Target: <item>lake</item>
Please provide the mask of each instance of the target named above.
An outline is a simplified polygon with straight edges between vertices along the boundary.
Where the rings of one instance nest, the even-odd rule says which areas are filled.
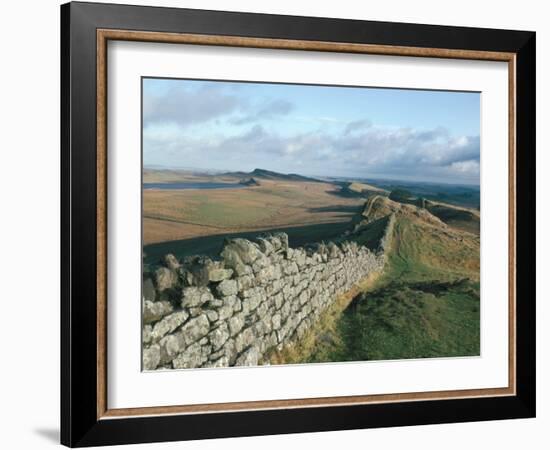
[[[172,190],[195,189],[217,189],[240,188],[245,187],[241,184],[237,183],[227,183],[205,182],[176,182],[174,183],[143,183],[143,189],[146,190]]]

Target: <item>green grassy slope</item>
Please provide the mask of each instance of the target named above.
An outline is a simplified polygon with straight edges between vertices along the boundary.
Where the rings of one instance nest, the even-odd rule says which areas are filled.
[[[480,220],[479,213],[474,210],[469,210],[465,208],[453,207],[454,206],[441,203],[427,202],[427,208],[429,212],[448,224],[455,228],[470,232],[479,235],[480,233]]]
[[[359,233],[355,239],[357,243],[365,246],[374,251],[378,249],[379,243],[383,235],[389,220],[389,216],[385,216],[372,222]]]
[[[337,321],[336,325],[318,334],[313,353],[307,356],[303,362],[348,361],[463,356],[479,355],[480,338],[479,333],[480,308],[479,297],[479,239],[472,234],[426,222],[420,218],[401,212],[396,215],[396,219],[391,248],[383,275],[368,290],[357,295]],[[381,218],[366,226],[364,242],[370,242],[381,228]]]
[[[339,361],[358,361],[463,356],[479,355],[479,283],[466,280],[450,283],[433,283],[421,284],[395,282],[384,285],[368,293],[360,294],[342,315],[332,336],[322,335],[314,353],[308,358],[308,362]]]

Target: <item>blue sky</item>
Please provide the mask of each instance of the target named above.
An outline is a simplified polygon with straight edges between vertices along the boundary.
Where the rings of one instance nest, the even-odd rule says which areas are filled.
[[[287,173],[323,176],[378,178],[473,184],[479,184],[480,95],[476,93],[345,87],[158,79],[145,78],[143,82],[143,158],[145,166],[154,166],[231,171],[235,170],[250,171],[257,167]]]

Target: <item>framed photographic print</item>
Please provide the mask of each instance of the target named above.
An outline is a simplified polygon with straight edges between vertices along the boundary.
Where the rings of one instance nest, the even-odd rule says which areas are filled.
[[[71,2],[61,7],[62,37],[62,312],[61,323],[62,443],[69,447],[530,417],[535,416],[535,33],[531,32]]]

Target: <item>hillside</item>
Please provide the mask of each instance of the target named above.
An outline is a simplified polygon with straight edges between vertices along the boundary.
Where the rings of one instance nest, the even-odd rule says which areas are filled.
[[[395,191],[404,193],[413,199],[423,198],[435,202],[441,202],[462,207],[471,208],[479,210],[480,206],[480,191],[479,186],[473,185],[456,185],[443,183],[423,182],[402,181],[390,180],[365,180],[369,184],[383,189],[389,192]]]
[[[358,197],[350,198],[338,196],[339,187],[329,183],[297,181],[276,181],[253,177],[244,177],[237,180],[246,183],[232,189],[145,190],[143,194],[143,235],[146,263],[155,263],[160,257],[169,252],[181,258],[195,254],[215,255],[226,237],[240,237],[251,238],[261,232],[284,231],[289,235],[291,245],[298,246],[336,238],[349,229],[360,216],[364,200]]]
[[[210,172],[198,170],[184,169],[169,169],[143,168],[143,183],[164,183],[207,182],[216,182],[237,183],[243,180],[253,180],[257,183],[261,180],[299,182],[304,182],[327,183],[314,178],[292,173],[286,174],[259,168],[257,168],[250,172],[239,171],[235,172]]]
[[[234,177],[242,179],[245,178],[257,178],[266,180],[279,181],[292,181],[315,182],[322,182],[322,181],[312,178],[296,174],[285,174],[267,170],[265,169],[257,168],[250,172],[228,172],[221,175],[227,177]]]
[[[356,181],[351,182],[336,182],[340,187],[340,195],[344,197],[355,197],[368,198],[374,195],[380,195],[387,196],[389,195],[389,191],[373,185],[364,183],[360,183]]]
[[[441,202],[431,201],[426,201],[425,206],[428,211],[450,226],[479,235],[480,231],[480,211],[472,208],[461,207]]]
[[[378,196],[369,198],[362,213],[363,219],[356,226],[352,236],[358,242],[375,249],[390,217],[395,221],[387,255],[387,261],[382,277],[359,287],[359,292],[339,312],[334,312],[321,328],[309,339],[308,352],[296,352],[295,362],[311,362],[369,360],[479,355],[479,320],[480,315],[479,278],[479,238],[476,234],[451,226],[425,209],[412,205],[395,202],[385,197]]]
[[[387,195],[390,193],[384,189],[369,184],[357,182],[353,182],[343,187],[343,190],[348,192],[367,197],[371,195]]]

